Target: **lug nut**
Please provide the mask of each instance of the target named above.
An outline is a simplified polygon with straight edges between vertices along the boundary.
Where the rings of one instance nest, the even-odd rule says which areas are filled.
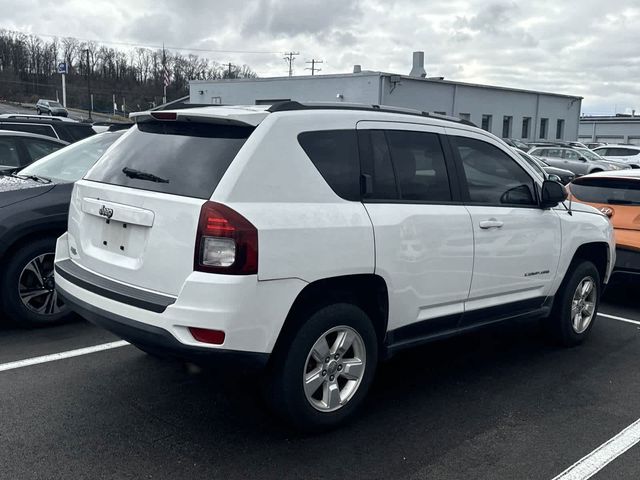
[[[338,365],[337,370],[340,371],[341,371],[343,367],[341,366],[343,365]]]
[[[322,370],[322,376],[326,376],[327,372],[326,370]]]
[[[337,360],[339,359],[339,354],[335,354],[334,359]]]
[[[325,359],[325,363],[329,363],[330,361],[330,357],[326,357]]]
[[[333,381],[334,379],[334,375],[331,375],[330,377],[330,381]]]

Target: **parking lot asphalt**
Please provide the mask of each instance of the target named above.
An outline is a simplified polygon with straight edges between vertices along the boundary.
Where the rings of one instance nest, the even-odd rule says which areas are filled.
[[[0,478],[4,479],[263,478],[324,478],[550,479],[640,418],[640,374],[637,367],[640,354],[640,326],[599,316],[589,341],[579,348],[563,349],[548,344],[537,322],[524,322],[491,328],[403,353],[382,365],[362,415],[342,429],[320,435],[303,435],[292,431],[270,416],[257,396],[257,379],[251,376],[226,374],[153,358],[130,346],[0,372]],[[82,321],[37,331],[0,327],[0,364],[115,341],[112,335]],[[600,312],[640,321],[640,302],[635,285],[611,290]],[[594,478],[637,479],[640,445],[635,446],[604,468]]]

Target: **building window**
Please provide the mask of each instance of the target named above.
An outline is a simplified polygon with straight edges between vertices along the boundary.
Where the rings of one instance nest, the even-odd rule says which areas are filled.
[[[522,123],[522,130],[521,139],[525,139],[529,138],[530,134],[531,117],[524,117]]]
[[[481,128],[489,132],[491,132],[492,122],[492,115],[489,115],[485,114],[483,115],[482,116],[482,124]]]
[[[565,122],[564,119],[559,119],[557,120],[556,139],[560,140],[564,138],[564,126]]]
[[[512,125],[512,116],[504,116],[503,118],[502,137],[505,138],[509,138],[511,137]]]
[[[541,139],[545,139],[547,138],[548,120],[547,118],[541,118],[540,121],[540,125],[539,138]]]
[[[471,119],[471,114],[469,113],[459,113],[459,118],[463,120],[470,121]]]

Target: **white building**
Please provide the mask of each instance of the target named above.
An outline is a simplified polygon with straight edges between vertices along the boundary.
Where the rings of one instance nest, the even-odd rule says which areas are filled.
[[[280,101],[291,100],[302,102],[337,102],[373,104],[395,106],[445,114],[467,119],[498,136],[532,141],[541,139],[554,140],[577,140],[582,97],[452,81],[426,76],[423,64],[424,53],[415,51],[413,68],[408,76],[374,71],[363,71],[356,65],[352,74],[346,74],[201,81],[197,80],[190,81],[190,104],[269,104]]]
[[[616,116],[595,116],[589,117],[585,116],[580,119],[579,136],[579,140],[585,142],[626,143],[640,145],[640,117],[633,115],[620,115]]]

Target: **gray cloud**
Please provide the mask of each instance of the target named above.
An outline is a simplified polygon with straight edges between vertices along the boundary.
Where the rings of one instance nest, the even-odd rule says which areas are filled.
[[[425,50],[427,73],[457,80],[583,95],[585,111],[603,113],[630,108],[640,109],[640,88],[635,80],[640,77],[640,9],[636,0],[612,0],[604,8],[601,0],[539,0],[535,1],[510,0],[352,0],[191,0],[179,5],[173,0],[92,0],[59,0],[54,3],[43,0],[22,0],[18,9],[15,0],[0,0],[0,27],[28,32],[74,36],[106,41],[142,44],[161,44],[189,48],[283,52],[297,49],[301,54],[296,61],[296,74],[303,73],[304,61],[313,58],[325,60],[322,73],[349,72],[355,62],[367,69],[406,73],[410,70],[412,50]],[[281,54],[213,53],[206,54],[219,62],[248,63],[262,76],[284,75],[287,71]]]

